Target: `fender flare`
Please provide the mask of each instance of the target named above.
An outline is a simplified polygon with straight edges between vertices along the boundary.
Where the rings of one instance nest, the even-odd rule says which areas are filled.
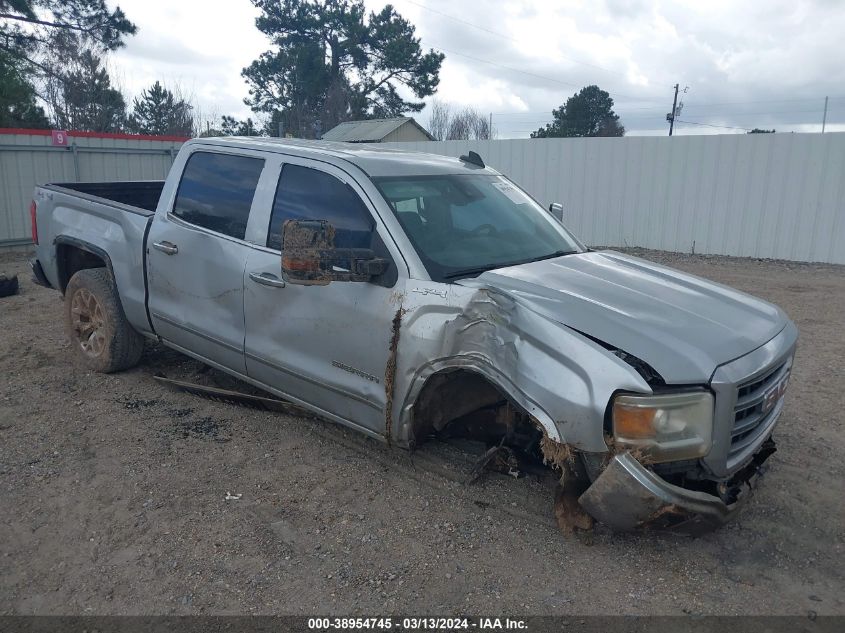
[[[115,278],[112,262],[110,257],[104,249],[85,241],[71,236],[64,235],[60,235],[54,238],[53,243],[56,247],[64,245],[74,247],[97,256],[103,260],[113,279]],[[63,272],[62,267],[63,263],[58,260],[58,248],[56,248],[57,254],[57,270],[59,274],[59,280],[60,290],[63,295],[69,278],[62,283]]]

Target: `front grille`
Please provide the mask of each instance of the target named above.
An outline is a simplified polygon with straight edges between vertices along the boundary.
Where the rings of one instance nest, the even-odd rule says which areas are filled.
[[[734,421],[731,433],[731,440],[728,455],[728,461],[735,461],[741,457],[748,447],[752,446],[760,436],[769,426],[768,422],[780,409],[779,403],[771,407],[767,412],[763,411],[765,396],[770,389],[788,375],[791,364],[788,360],[777,365],[762,375],[739,385],[737,389],[736,403],[734,409]]]

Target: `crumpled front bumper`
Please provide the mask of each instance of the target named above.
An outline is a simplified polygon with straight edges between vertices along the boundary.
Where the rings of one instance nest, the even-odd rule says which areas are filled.
[[[736,500],[729,505],[716,496],[671,484],[643,466],[629,453],[622,453],[613,457],[603,472],[579,498],[579,504],[597,520],[618,531],[627,531],[646,526],[663,526],[693,534],[709,531],[729,521],[749,497],[750,483],[759,471],[759,467],[775,450],[773,440],[767,439],[767,450],[761,450],[748,465],[735,475],[730,484],[736,488]]]

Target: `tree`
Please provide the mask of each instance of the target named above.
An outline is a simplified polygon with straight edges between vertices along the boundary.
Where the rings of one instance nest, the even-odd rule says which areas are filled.
[[[457,111],[453,111],[452,107],[448,104],[435,100],[431,105],[431,113],[428,126],[430,134],[437,140],[454,140],[489,139],[493,137],[494,132],[490,127],[489,119],[478,111],[470,107]]]
[[[443,55],[432,50],[424,54],[412,24],[400,16],[390,4],[366,16],[363,0],[251,0],[263,12],[256,22],[257,28],[271,39],[274,48],[264,53],[242,72],[248,83],[250,96],[245,102],[256,112],[274,113],[287,131],[305,137],[313,137],[316,121],[320,121],[324,130],[351,118],[390,117],[421,110],[425,103],[406,100],[398,91],[405,88],[417,99],[430,96],[437,88]]]
[[[429,133],[438,141],[446,140],[448,133],[450,120],[452,115],[451,106],[439,100],[435,100],[431,103],[428,127]]]
[[[34,87],[25,77],[20,69],[21,63],[6,52],[0,51],[0,127],[25,128],[49,128],[49,122],[43,109],[36,101],[37,95]]]
[[[123,36],[135,34],[137,27],[127,19],[122,10],[118,7],[111,11],[104,0],[0,0],[0,50],[27,66],[27,73],[40,72],[49,74],[50,69],[40,61],[40,57],[52,47],[54,38],[61,33],[71,33],[82,39],[87,45],[99,52],[115,49],[123,45]]]
[[[746,133],[748,133],[748,134],[769,133],[774,133],[776,132],[775,128],[770,130],[766,129],[755,128]]]
[[[449,104],[435,100],[431,105],[431,115],[428,121],[428,132],[439,141],[453,141],[475,139],[486,139],[493,138],[494,131],[490,129],[490,122],[488,118],[475,109],[468,107],[455,112]]]
[[[46,97],[51,108],[55,126],[61,129],[102,132],[119,132],[123,130],[126,122],[126,104],[122,92],[112,85],[110,76],[100,56],[82,44],[79,38],[72,34],[58,39],[54,53],[56,62],[50,62],[51,73],[47,81]]]
[[[595,85],[583,87],[578,93],[568,99],[560,108],[553,110],[553,122],[539,129],[531,134],[531,138],[562,137],[616,137],[624,135],[625,130],[619,121],[619,117],[613,110],[613,100],[608,93]]]
[[[261,125],[255,123],[250,117],[243,121],[228,115],[223,115],[218,125],[216,119],[213,126],[209,123],[208,128],[199,135],[205,137],[236,136],[256,136],[261,135]]]
[[[490,127],[488,118],[472,108],[467,107],[453,115],[450,119],[446,140],[491,139],[493,132]]]
[[[152,135],[173,135],[190,136],[193,131],[194,120],[192,114],[193,107],[185,100],[166,88],[158,80],[149,89],[143,90],[140,96],[135,98],[133,102],[133,111],[128,121],[128,126],[134,133]]]

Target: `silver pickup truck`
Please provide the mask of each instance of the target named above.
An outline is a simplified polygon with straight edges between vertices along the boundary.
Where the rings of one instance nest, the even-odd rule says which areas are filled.
[[[761,464],[775,450],[771,435],[782,409],[797,339],[797,328],[778,307],[721,285],[616,252],[586,249],[555,216],[560,204],[546,209],[474,153],[454,158],[355,145],[271,139],[217,138],[184,143],[165,182],[51,184],[36,188],[31,210],[37,253],[32,265],[36,280],[64,294],[67,331],[81,359],[93,370],[115,372],[137,364],[145,338],[155,340],[336,422],[411,451],[430,438],[459,437],[486,443],[492,453],[539,457],[558,473],[563,524],[586,528],[594,518],[618,530],[653,524],[698,530],[721,524],[736,512]]]

